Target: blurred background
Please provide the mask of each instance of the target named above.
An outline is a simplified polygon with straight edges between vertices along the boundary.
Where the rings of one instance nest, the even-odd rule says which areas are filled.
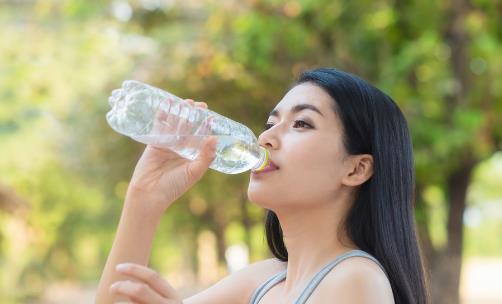
[[[407,116],[413,137],[417,171],[416,216],[435,303],[502,303],[502,118],[502,0],[368,0],[352,1],[330,0],[138,0],[134,1],[46,0],[0,1],[0,303],[91,303],[107,255],[110,250],[128,182],[144,146],[114,132],[105,121],[108,94],[126,79],[140,80],[165,89],[181,97],[207,102],[210,108],[245,124],[259,135],[270,111],[281,98],[296,76],[305,69],[324,66],[335,67],[358,74],[393,97]],[[164,217],[155,241],[150,265],[188,296],[249,263],[270,257],[264,237],[264,211],[249,202],[246,196],[249,174],[227,175],[210,170],[202,180],[179,200]]]

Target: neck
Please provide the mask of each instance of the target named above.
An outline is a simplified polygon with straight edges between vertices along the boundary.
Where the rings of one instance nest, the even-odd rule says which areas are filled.
[[[284,242],[288,251],[288,263],[287,267],[288,271],[284,289],[285,293],[289,293],[296,287],[305,285],[307,281],[325,265],[339,255],[351,250],[357,248],[349,238],[342,226],[342,222],[345,215],[344,211],[348,209],[344,202],[329,202],[331,203],[321,204],[303,209],[292,209],[276,211],[283,233]]]

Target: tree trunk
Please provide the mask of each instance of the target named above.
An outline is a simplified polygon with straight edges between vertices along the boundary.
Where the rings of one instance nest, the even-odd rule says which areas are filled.
[[[250,254],[252,252],[251,235],[251,230],[252,226],[251,219],[250,219],[247,207],[248,203],[247,199],[247,195],[248,194],[244,193],[241,196],[240,200],[241,218],[242,224],[244,227],[244,232],[245,240],[244,240]]]
[[[225,234],[226,225],[225,225],[221,223],[216,223],[214,232],[216,236],[217,248],[218,261],[220,265],[226,265],[225,253],[226,249]]]
[[[463,214],[465,209],[467,190],[473,169],[477,162],[468,149],[464,155],[468,157],[460,158],[461,164],[447,176],[446,187],[448,202],[447,243],[446,249],[433,253],[431,261],[431,292],[433,303],[442,304],[450,304],[459,303],[459,287],[462,259],[463,235]],[[471,8],[468,0],[453,0],[450,5],[449,15],[443,35],[451,50],[451,64],[454,77],[458,85],[458,89],[445,99],[448,104],[448,108],[453,109],[467,105],[469,101],[467,97],[472,85],[468,63],[469,61],[468,46],[470,38],[465,27],[465,21]],[[447,117],[450,123],[452,119],[451,115]]]
[[[438,252],[431,264],[432,268],[432,281],[431,288],[433,303],[438,304],[450,304],[459,303],[459,288],[462,260],[463,234],[463,215],[466,205],[466,196],[472,173],[474,167],[477,162],[471,159],[469,159],[463,162],[462,166],[452,172],[449,176],[447,182],[448,206],[447,240],[447,245],[445,250]]]
[[[16,194],[13,188],[11,188],[4,184],[0,183],[0,211],[4,211],[4,212],[12,214],[21,211],[28,209],[29,204],[28,202]]]

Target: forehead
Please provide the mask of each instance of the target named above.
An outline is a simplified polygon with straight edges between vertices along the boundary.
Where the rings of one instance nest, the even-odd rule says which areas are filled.
[[[312,105],[319,109],[326,118],[334,116],[333,107],[334,109],[334,102],[330,95],[318,86],[310,83],[304,83],[294,87],[286,93],[286,94],[274,109],[280,113],[280,115],[286,115],[295,105],[302,104]]]

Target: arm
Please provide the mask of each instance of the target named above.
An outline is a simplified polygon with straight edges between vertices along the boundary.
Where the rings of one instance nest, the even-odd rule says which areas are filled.
[[[115,282],[127,279],[127,277],[118,273],[115,269],[116,265],[120,263],[130,262],[142,265],[147,265],[156,228],[159,221],[159,216],[148,214],[140,205],[141,199],[133,197],[128,197],[125,202],[124,206],[113,245],[105,265],[101,279],[99,283],[98,290],[96,297],[96,303],[110,303],[118,299],[109,292],[110,285]]]
[[[255,289],[264,281],[273,275],[285,269],[286,264],[275,259],[268,259],[250,265],[241,270],[226,277],[210,287],[182,301],[177,297],[174,301],[173,296],[176,292],[160,275],[151,269],[137,264],[128,263],[120,272],[137,281],[144,283],[141,285],[137,285],[135,289],[131,289],[127,290],[130,299],[137,303],[163,303],[204,304],[218,304],[222,303],[243,304],[248,304],[250,298]]]
[[[117,232],[98,287],[96,298],[96,302],[100,304],[111,303],[120,299],[132,299],[129,295],[131,291],[138,291],[159,297],[159,290],[151,289],[144,280],[133,282],[126,279],[131,277],[117,271],[116,266],[120,263],[131,263],[135,265],[146,266],[148,262],[155,231],[161,216],[169,207],[176,200],[200,179],[209,167],[215,156],[216,140],[211,137],[203,143],[201,151],[197,159],[190,161],[169,150],[161,149],[151,146],[147,146],[136,166],[127,193]],[[156,132],[169,134],[175,131],[166,128],[190,128],[190,125],[181,121],[176,124],[165,124],[170,118],[164,112],[158,112],[154,124],[154,128],[158,128]],[[182,303],[179,295],[171,288],[168,295],[161,295],[172,303]],[[160,301],[152,301],[149,297],[146,301],[136,301],[140,303],[163,303]],[[205,103],[197,103],[198,106],[206,107]],[[113,284],[117,288],[110,288]],[[189,99],[189,103],[195,103]]]

